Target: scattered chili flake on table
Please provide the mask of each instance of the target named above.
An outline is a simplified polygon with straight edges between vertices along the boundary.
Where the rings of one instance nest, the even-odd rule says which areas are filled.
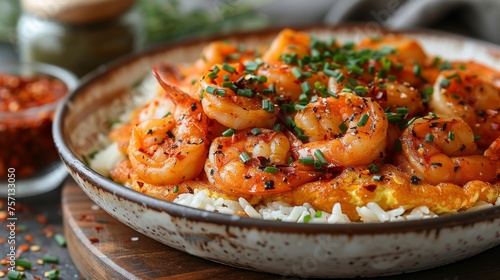
[[[91,237],[90,239],[89,237],[89,241],[92,243],[96,243],[99,242],[99,238],[95,237]]]
[[[16,178],[29,177],[58,160],[58,155],[53,143],[51,130],[54,108],[47,110],[42,110],[41,106],[53,103],[65,95],[68,90],[64,83],[56,79],[45,76],[24,77],[7,74],[0,74],[0,166],[8,166],[16,169]],[[7,178],[7,169],[0,170],[0,178]],[[40,109],[36,113],[28,110],[35,108]]]

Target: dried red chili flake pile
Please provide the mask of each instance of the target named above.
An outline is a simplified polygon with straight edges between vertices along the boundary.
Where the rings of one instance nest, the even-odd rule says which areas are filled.
[[[46,111],[42,110],[35,113],[27,110],[53,103],[65,95],[68,90],[66,85],[59,80],[44,76],[28,77],[23,77],[6,74],[0,74],[0,166],[14,168],[16,169],[16,177],[21,178],[31,176],[58,160],[58,155],[54,146],[51,131],[54,108]],[[8,169],[3,167],[0,171],[0,178],[6,178]],[[13,113],[21,113],[20,115]]]

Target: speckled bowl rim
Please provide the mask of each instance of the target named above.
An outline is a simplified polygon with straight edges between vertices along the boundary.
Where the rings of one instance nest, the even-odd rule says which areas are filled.
[[[309,234],[324,234],[370,235],[385,233],[396,233],[420,231],[432,231],[447,227],[464,226],[471,226],[475,223],[500,218],[500,206],[494,206],[490,208],[421,220],[383,223],[358,223],[340,224],[294,223],[245,217],[236,218],[232,215],[210,212],[161,200],[135,191],[102,176],[87,166],[68,148],[68,144],[63,135],[63,124],[65,116],[69,113],[68,103],[75,99],[77,95],[84,93],[87,87],[94,83],[104,79],[123,66],[133,62],[144,56],[152,56],[156,54],[167,52],[182,45],[189,46],[224,38],[231,37],[235,38],[248,36],[267,35],[277,32],[283,28],[273,28],[264,30],[194,39],[163,45],[154,46],[142,52],[121,58],[101,67],[84,77],[79,85],[58,107],[53,124],[53,134],[55,143],[61,157],[68,167],[78,174],[85,180],[104,191],[114,194],[121,199],[132,201],[145,207],[167,213],[172,216],[190,220],[224,225],[236,227],[257,228],[264,231]],[[500,57],[500,46],[486,42],[440,31],[420,29],[399,31],[387,30],[381,30],[381,34],[419,35],[417,34],[443,36],[455,40],[472,42],[483,46],[496,57]],[[319,29],[327,29],[331,31],[342,30],[354,30],[362,26],[359,24],[346,24],[335,26],[310,26],[293,29],[307,31],[313,31]]]

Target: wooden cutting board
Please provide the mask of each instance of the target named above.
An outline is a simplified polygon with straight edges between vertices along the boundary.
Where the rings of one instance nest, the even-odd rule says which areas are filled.
[[[230,267],[193,256],[171,248],[140,234],[116,220],[94,204],[76,184],[73,180],[68,179],[62,191],[62,206],[64,218],[64,229],[69,252],[77,268],[85,279],[300,279],[254,272]],[[391,280],[400,279],[500,279],[500,245],[481,254],[463,261],[433,269],[407,274],[387,277],[371,278]]]

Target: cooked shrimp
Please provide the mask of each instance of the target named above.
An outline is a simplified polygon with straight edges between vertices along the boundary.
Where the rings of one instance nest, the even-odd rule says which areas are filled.
[[[222,191],[229,194],[256,195],[264,195],[286,191],[317,178],[322,174],[307,166],[303,165],[298,162],[289,162],[291,156],[290,147],[290,141],[282,132],[266,129],[245,130],[228,137],[219,137],[212,142],[204,169],[209,181]]]
[[[208,150],[206,135],[207,135],[208,119],[203,112],[200,102],[174,87],[168,86],[163,80],[161,70],[155,69],[154,73],[167,95],[175,105],[175,109],[171,114],[160,119],[151,119],[140,123],[133,127],[128,152],[129,158],[132,166],[141,180],[147,183],[157,185],[175,184],[195,178],[203,168],[203,162],[198,159],[205,157]]]
[[[477,147],[474,141],[474,135],[470,127],[461,118],[440,117],[426,116],[428,117],[419,118],[404,130],[400,138],[402,149],[403,157],[398,160],[400,167],[409,173],[415,173],[418,177],[432,184],[437,184],[441,182],[447,182],[459,185],[463,185],[470,181],[477,180],[488,182],[495,180],[500,173],[500,161],[495,159],[498,155],[500,151],[497,147],[492,148],[485,156],[481,155],[477,155]]]
[[[282,55],[287,54],[297,54],[298,56],[302,56],[306,54],[310,54],[310,37],[307,33],[297,32],[291,29],[284,29],[278,34],[271,44],[266,52],[262,55],[262,59],[266,62],[274,62],[279,61]]]
[[[243,71],[242,64],[236,65],[223,64],[214,66],[213,70],[202,77],[200,84],[200,90],[203,94],[202,103],[204,111],[209,118],[214,119],[221,124],[234,129],[243,129],[255,127],[268,128],[272,127],[277,118],[278,111],[273,103],[267,99],[268,103],[265,109],[262,102],[266,99],[257,94],[250,83],[260,83],[257,81],[250,81],[245,79],[246,74]]]
[[[336,203],[340,203],[343,213],[347,214],[352,221],[356,221],[360,218],[355,208],[364,206],[371,202],[377,203],[383,210],[387,211],[402,207],[406,210],[410,210],[416,207],[424,205],[428,207],[430,211],[437,214],[450,213],[470,208],[480,201],[494,203],[500,195],[500,180],[491,183],[479,181],[470,181],[463,186],[450,183],[430,184],[424,181],[415,182],[411,174],[405,173],[390,164],[385,164],[375,173],[371,173],[366,166],[345,169],[337,176],[330,180],[319,180],[304,184],[287,192],[280,193],[265,197],[263,202],[283,201],[293,205],[301,205],[308,203],[318,210],[330,212]]]
[[[499,113],[500,107],[500,89],[495,86],[484,78],[478,73],[467,70],[451,70],[447,71],[443,71],[437,80],[434,86],[434,92],[430,101],[430,107],[435,113],[456,118],[462,118],[472,129],[475,134],[480,136],[477,143],[481,148],[485,149],[496,139],[500,136],[500,117]]]
[[[298,79],[292,72],[293,69],[298,67],[289,65],[279,62],[273,63],[265,63],[256,70],[257,75],[266,77],[266,81],[264,82],[259,90],[273,87],[274,89],[273,94],[268,97],[273,100],[277,97],[293,102],[298,102],[300,96],[304,91],[302,87],[303,83],[307,82],[312,89],[316,81],[322,84],[327,84],[329,79],[323,72],[314,73],[310,72],[311,73],[310,77]]]
[[[386,81],[382,83],[377,83],[369,89],[367,97],[371,97],[383,107],[384,109],[394,113],[400,113],[409,117],[412,117],[424,111],[425,110],[422,98],[420,92],[413,87],[407,84],[403,84],[396,82]]]
[[[374,161],[383,159],[386,151],[386,138],[388,127],[388,122],[383,109],[375,102],[370,99],[347,93],[337,98],[332,97],[320,98],[315,102],[309,103],[303,111],[299,111],[295,117],[295,125],[302,130],[304,135],[309,137],[310,142],[299,147],[297,153],[300,158],[310,157],[321,152],[328,163],[327,166],[339,167],[368,164]]]

